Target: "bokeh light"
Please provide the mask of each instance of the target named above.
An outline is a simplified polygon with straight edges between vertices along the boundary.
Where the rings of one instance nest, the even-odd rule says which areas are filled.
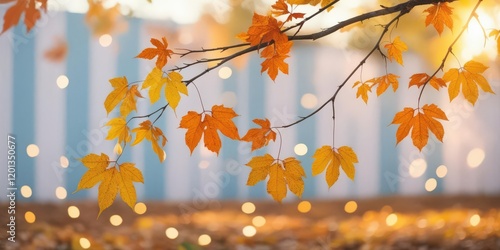
[[[232,73],[232,69],[229,67],[225,66],[221,68],[220,68],[218,72],[219,77],[222,79],[229,79],[227,78],[231,77]]]
[[[31,157],[35,157],[39,155],[39,147],[35,144],[31,144],[27,146],[26,151],[28,156]]]
[[[36,217],[34,213],[30,211],[28,211],[24,214],[26,215],[24,216],[27,223],[34,223],[36,221]]]
[[[394,213],[389,214],[386,218],[386,225],[389,226],[393,226],[397,223],[398,219],[398,216]]]
[[[413,160],[410,165],[409,170],[410,177],[417,178],[421,176],[425,173],[427,167],[427,163],[424,159],[420,158],[419,159]]]
[[[308,150],[308,148],[305,144],[301,143],[295,145],[294,150],[295,154],[300,155],[298,156],[302,156],[306,154],[307,154]]]
[[[349,201],[345,204],[344,209],[346,213],[353,213],[357,210],[358,206],[356,202],[354,201]]]
[[[444,165],[440,165],[436,170],[436,175],[440,178],[444,178],[447,174],[448,170],[446,166]]]
[[[57,86],[61,89],[65,89],[69,84],[69,78],[65,75],[60,75],[56,80],[56,82]]]
[[[316,107],[318,103],[318,99],[317,98],[314,94],[308,93],[307,93],[302,96],[300,101],[302,106],[303,107],[307,109],[312,109]]]
[[[242,229],[242,231],[243,235],[247,237],[253,237],[256,233],[257,231],[255,227],[250,225],[246,226]]]
[[[474,148],[468,153],[467,158],[467,163],[469,167],[474,168],[478,167],[484,160],[485,158],[485,153],[483,149],[479,148]]]
[[[170,227],[166,229],[165,232],[166,237],[170,239],[176,239],[178,237],[179,233],[177,229],[173,227]]]
[[[122,224],[123,220],[121,216],[119,215],[112,215],[110,218],[110,223],[114,226],[118,226]]]
[[[61,200],[66,198],[67,196],[67,190],[63,187],[60,186],[55,189],[55,194],[58,199],[62,199]]]
[[[478,225],[479,225],[481,219],[479,215],[477,214],[475,214],[471,216],[469,220],[470,225],[474,227]]]
[[[210,236],[206,234],[203,234],[199,236],[198,240],[198,244],[201,246],[206,246],[210,244],[211,242],[211,238]]]
[[[143,214],[147,211],[147,207],[145,203],[140,202],[138,203],[134,206],[134,212],[138,214]]]
[[[302,201],[298,204],[297,208],[299,212],[303,213],[307,213],[311,210],[312,206],[310,202],[308,201]]]
[[[79,242],[81,247],[84,249],[89,249],[91,247],[91,243],[87,238],[81,237],[83,238],[80,238]]]
[[[99,43],[102,47],[106,47],[110,46],[113,40],[112,36],[108,34],[104,34],[99,37]]]
[[[80,209],[79,211],[78,207],[74,206],[69,206],[67,210],[68,212],[69,217],[74,219],[79,217],[80,215]]]
[[[437,180],[434,178],[429,178],[425,183],[425,190],[429,192],[431,192],[435,190],[437,186]]]
[[[252,214],[256,209],[255,205],[251,202],[246,202],[242,204],[241,208],[242,212],[243,212],[247,214]]]
[[[261,227],[265,225],[266,223],[266,219],[262,216],[257,216],[252,219],[252,224],[256,227]]]
[[[20,190],[21,194],[24,198],[30,198],[32,195],[32,190],[30,186],[25,185],[23,186],[22,186]]]
[[[67,157],[63,156],[61,156],[60,159],[60,164],[62,168],[68,168],[69,166],[69,161]]]

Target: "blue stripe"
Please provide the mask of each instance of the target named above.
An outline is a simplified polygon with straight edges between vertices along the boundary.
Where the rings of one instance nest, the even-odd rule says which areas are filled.
[[[315,194],[315,178],[312,177],[312,163],[313,161],[312,154],[314,154],[314,148],[316,144],[316,137],[311,135],[312,131],[316,131],[316,116],[315,116],[297,125],[297,137],[298,143],[304,143],[308,148],[307,154],[299,158],[307,176],[304,180],[305,188],[304,186],[303,198],[312,198]],[[316,51],[315,47],[309,46],[303,46],[296,49],[295,52],[294,58],[301,59],[296,61],[297,82],[295,83],[298,87],[296,100],[300,100],[303,94],[308,93],[316,94],[316,90],[312,82],[315,66],[315,60],[314,56]],[[306,109],[301,105],[300,101],[298,101],[297,110],[299,115],[304,116],[312,112],[310,110]]]
[[[230,139],[222,135],[222,151],[220,157],[223,161],[223,163],[219,171],[222,171],[220,176],[224,176],[223,181],[219,179],[221,190],[220,198],[225,199],[233,199],[237,198],[238,194],[238,176],[230,175],[226,170],[227,164],[231,164],[232,161],[238,161],[239,156],[238,151],[238,142]],[[240,95],[237,89],[238,84],[237,80],[239,71],[234,69],[232,76],[223,82],[223,92],[230,91],[234,93],[238,96]],[[238,131],[241,137],[245,131]]]
[[[68,45],[67,64],[66,66],[67,70],[66,74],[70,81],[70,83],[66,89],[66,155],[70,162],[70,167],[66,173],[66,188],[69,192],[68,199],[81,199],[87,197],[88,190],[82,190],[74,194],[71,194],[76,188],[82,176],[87,170],[78,160],[78,159],[92,152],[92,145],[87,127],[89,116],[88,112],[89,84],[89,40],[90,36],[88,27],[85,24],[84,15],[76,14],[67,13],[67,20],[66,30]]]
[[[395,137],[397,126],[388,126],[397,112],[398,112],[396,102],[397,104],[396,94],[389,93],[389,89],[382,98],[379,98],[381,114],[380,121],[380,133],[379,131],[380,139],[380,144],[379,151],[380,159],[379,194],[386,195],[398,193],[401,177],[398,170],[399,163],[398,160],[400,154],[399,150],[396,146],[396,137]]]
[[[27,155],[26,149],[29,144],[35,143],[34,126],[35,122],[34,111],[35,102],[34,98],[35,94],[35,39],[33,33],[27,34],[25,25],[17,25],[13,30],[12,38],[14,47],[13,50],[14,63],[13,72],[13,132],[16,137],[17,149],[17,165],[16,178],[18,186],[29,185],[34,191],[35,183],[35,160]],[[51,150],[50,148],[40,148],[40,153]],[[36,189],[32,196],[35,200],[37,196]]]
[[[267,82],[266,83],[267,74],[261,74],[261,65],[260,67],[261,60],[255,52],[250,57],[248,69],[249,72],[248,76],[250,77],[249,81],[248,96],[248,121],[249,129],[258,126],[251,121],[257,118],[264,119],[266,115],[265,111],[266,103],[265,90]],[[249,198],[253,199],[268,198],[266,185],[266,181],[261,181],[254,186],[249,188]],[[262,156],[267,152],[267,148],[263,148],[253,152],[251,156]],[[271,142],[270,146],[276,145]]]

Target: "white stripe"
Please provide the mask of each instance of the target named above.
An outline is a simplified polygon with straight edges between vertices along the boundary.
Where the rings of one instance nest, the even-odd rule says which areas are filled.
[[[115,41],[108,47],[103,47],[98,43],[98,37],[90,36],[89,41],[89,89],[88,126],[88,131],[82,131],[86,138],[87,142],[90,146],[90,151],[97,154],[104,153],[108,155],[111,161],[117,158],[116,154],[112,153],[116,140],[111,141],[106,139],[108,129],[105,125],[108,120],[107,113],[104,107],[104,102],[107,96],[112,90],[109,79],[116,77],[116,63],[119,45]],[[89,191],[92,198],[97,197],[98,190],[94,188]],[[110,114],[110,117],[115,117],[119,110],[117,109]]]
[[[40,154],[35,159],[35,166],[36,186],[34,189],[37,199],[42,200],[56,200],[55,189],[59,186],[64,186],[64,175],[60,163],[60,158],[64,153],[64,145],[65,139],[63,134],[66,117],[66,97],[65,90],[58,87],[56,83],[57,78],[66,71],[64,62],[52,62],[47,60],[44,54],[49,50],[57,43],[57,39],[63,39],[66,27],[65,16],[63,13],[51,15],[50,24],[50,29],[45,29],[37,34],[35,48],[35,90],[35,111],[35,141],[40,150]]]

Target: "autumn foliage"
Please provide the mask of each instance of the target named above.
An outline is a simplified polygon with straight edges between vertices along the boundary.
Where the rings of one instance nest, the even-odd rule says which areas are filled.
[[[237,48],[244,48],[224,58],[211,60],[219,63],[190,78],[181,69],[207,61],[203,59],[180,67],[169,64],[172,57],[205,52],[209,50],[177,50],[170,47],[166,37],[150,38],[151,47],[145,48],[137,54],[136,58],[150,60],[154,65],[143,81],[129,83],[125,75],[109,79],[112,89],[104,101],[104,108],[110,118],[106,125],[109,129],[106,140],[116,140],[115,151],[117,158],[111,160],[107,154],[89,154],[80,160],[87,170],[80,180],[76,191],[93,187],[99,183],[98,193],[99,215],[111,205],[118,194],[127,205],[133,207],[137,201],[134,182],[145,182],[141,171],[131,162],[120,163],[119,159],[125,149],[147,141],[160,163],[166,159],[165,149],[168,131],[164,131],[155,123],[170,107],[179,120],[179,129],[185,133],[184,143],[192,154],[197,147],[204,147],[218,155],[222,147],[222,137],[251,144],[252,151],[274,144],[280,149],[277,155],[266,154],[253,156],[246,164],[250,169],[247,185],[252,186],[267,179],[267,191],[274,200],[281,202],[289,191],[300,198],[304,190],[305,171],[298,158],[281,156],[283,141],[280,130],[296,125],[319,112],[330,102],[333,106],[333,123],[336,123],[335,108],[337,95],[347,83],[356,90],[355,98],[359,98],[368,105],[368,101],[373,91],[377,98],[389,90],[398,92],[401,85],[415,86],[420,92],[415,98],[416,106],[406,107],[395,114],[391,124],[397,126],[396,145],[409,136],[414,146],[421,151],[427,144],[431,133],[441,142],[445,137],[444,123],[448,120],[446,113],[435,103],[421,103],[421,98],[428,84],[437,91],[448,91],[450,103],[460,95],[473,105],[477,102],[480,92],[495,93],[483,74],[489,67],[476,60],[470,60],[458,67],[449,66],[449,58],[453,56],[452,49],[472,19],[477,17],[477,9],[481,1],[472,9],[464,27],[458,32],[451,32],[455,40],[449,46],[439,67],[433,72],[412,72],[410,79],[404,79],[399,75],[388,70],[388,63],[396,63],[403,67],[405,52],[411,49],[405,42],[412,38],[401,35],[395,35],[400,18],[419,5],[427,5],[422,14],[422,26],[432,26],[440,37],[445,35],[444,28],[454,31],[454,3],[443,1],[410,1],[391,7],[383,6],[375,12],[369,12],[367,16],[399,13],[388,22],[380,25],[383,29],[378,41],[365,57],[325,103],[308,115],[299,118],[294,123],[277,126],[264,117],[253,117],[254,126],[245,132],[240,132],[235,122],[239,115],[231,108],[216,103],[210,104],[211,109],[206,109],[198,89],[190,86],[196,86],[193,81],[237,56],[254,51],[261,56],[261,73],[265,73],[277,84],[277,75],[289,73],[288,59],[296,40],[313,40],[323,36],[328,29],[320,31],[314,36],[298,36],[303,25],[319,13],[331,11],[338,0],[277,0],[269,9],[267,14],[254,13],[249,27],[236,36],[245,43],[234,46],[223,47],[209,51],[224,51]],[[311,168],[313,177],[324,173],[326,182],[330,188],[336,183],[342,170],[349,179],[354,180],[358,158],[354,149],[348,146],[336,146],[333,139],[331,145],[323,145],[315,151]],[[47,11],[47,0],[17,0],[5,13],[2,33],[18,23],[23,13],[27,31],[31,30],[41,14],[40,10]],[[357,79],[350,79],[357,72],[362,72],[362,67],[375,51],[379,51],[383,59],[378,63],[385,64],[386,73],[376,76],[371,75],[362,80],[363,74]],[[98,21],[106,18],[110,12],[115,13],[116,7],[106,9],[94,1],[89,1],[90,6],[86,21],[101,27]],[[176,109],[193,90],[199,95],[201,109],[188,111],[178,116]],[[152,104],[160,102],[164,105],[149,114],[137,114],[137,100],[144,97]],[[316,6],[317,12],[309,16],[299,11],[302,4]],[[500,54],[500,30],[492,29],[488,36],[496,40]],[[364,21],[361,15],[345,21],[345,25]],[[136,127],[132,120],[140,121]]]

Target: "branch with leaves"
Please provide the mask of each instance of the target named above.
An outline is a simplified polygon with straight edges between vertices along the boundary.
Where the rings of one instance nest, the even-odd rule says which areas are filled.
[[[193,90],[197,93],[201,109],[189,111],[180,118],[179,128],[185,130],[185,143],[192,154],[203,138],[203,146],[218,155],[222,146],[221,136],[251,144],[252,152],[278,140],[278,152],[276,156],[268,154],[253,157],[246,165],[251,168],[246,185],[252,186],[267,179],[267,192],[277,201],[281,202],[289,190],[299,198],[303,193],[306,174],[300,161],[294,157],[282,157],[281,150],[284,139],[281,130],[297,125],[322,111],[328,104],[332,105],[333,136],[331,145],[323,145],[315,151],[311,168],[313,176],[325,173],[326,182],[330,188],[339,179],[341,167],[349,179],[355,179],[355,165],[359,161],[354,149],[346,145],[342,146],[334,145],[337,97],[349,82],[357,90],[356,97],[368,104],[370,94],[374,88],[379,97],[390,88],[396,93],[400,84],[399,75],[388,71],[387,65],[394,62],[403,66],[404,52],[409,50],[404,37],[398,36],[392,37],[392,33],[403,20],[404,16],[411,12],[418,6],[428,6],[424,11],[426,15],[423,25],[433,26],[440,37],[445,28],[453,29],[453,5],[461,3],[450,0],[412,0],[391,6],[382,6],[378,9],[349,18],[325,29],[309,34],[303,34],[302,29],[305,24],[321,14],[329,14],[340,0],[277,0],[271,7],[268,15],[254,13],[250,28],[236,36],[244,42],[220,47],[196,49],[171,49],[166,38],[151,38],[152,47],[145,48],[136,58],[155,60],[155,66],[143,81],[129,82],[125,76],[113,78],[109,82],[113,88],[103,104],[108,114],[119,108],[119,115],[110,119],[106,126],[110,127],[106,140],[116,140],[115,151],[117,158],[111,161],[106,154],[90,154],[80,159],[87,170],[78,185],[77,191],[99,185],[98,205],[101,213],[112,204],[118,193],[131,208],[136,203],[136,195],[133,182],[145,182],[142,173],[131,162],[119,163],[123,151],[148,140],[161,163],[167,157],[163,149],[167,143],[167,138],[162,129],[155,124],[170,107],[177,116],[176,109]],[[242,55],[255,52],[262,58],[261,73],[266,73],[274,82],[279,74],[289,74],[287,60],[295,42],[306,40],[313,41],[332,34],[351,25],[386,15],[392,15],[388,22],[380,25],[382,29],[373,46],[361,60],[338,85],[329,98],[316,109],[291,123],[277,126],[264,117],[254,119],[255,127],[249,129],[242,137],[234,121],[239,115],[231,108],[218,104],[204,105],[201,93],[194,82],[209,72]],[[396,139],[398,144],[411,133],[413,144],[421,151],[427,144],[430,131],[442,142],[445,132],[441,122],[447,120],[446,115],[438,105],[432,103],[421,105],[420,101],[427,84],[438,90],[448,88],[450,103],[461,93],[472,105],[478,100],[479,88],[485,92],[494,93],[489,84],[482,74],[488,67],[479,62],[471,60],[465,63],[463,67],[449,69],[439,78],[439,73],[444,70],[455,45],[474,18],[480,23],[477,10],[483,1],[478,0],[461,30],[454,38],[437,69],[430,75],[422,72],[413,74],[407,85],[421,88],[417,100],[417,108],[407,107],[395,114],[392,124],[398,125]],[[23,10],[27,19],[39,20],[32,14],[35,0],[18,0],[6,13],[3,32],[17,23]],[[385,75],[372,77],[363,82],[363,67],[374,55],[376,51],[380,54],[386,69]],[[152,105],[162,100],[165,105],[147,114],[137,114],[137,100],[147,95]],[[200,59],[180,65],[167,66],[171,57],[188,57],[201,55]],[[184,69],[209,62],[215,64],[189,77],[182,74]],[[314,13],[307,15],[298,11],[305,4],[319,7]],[[209,52],[232,52],[225,56],[206,58],[201,56]],[[497,40],[500,49],[500,32],[494,28],[488,35]],[[138,127],[131,127],[131,120],[140,120]],[[359,71],[360,79],[352,83],[352,78]],[[92,14],[100,13],[94,2]],[[45,9],[46,0],[36,0],[42,3],[40,8]],[[163,91],[165,98],[161,98]]]

